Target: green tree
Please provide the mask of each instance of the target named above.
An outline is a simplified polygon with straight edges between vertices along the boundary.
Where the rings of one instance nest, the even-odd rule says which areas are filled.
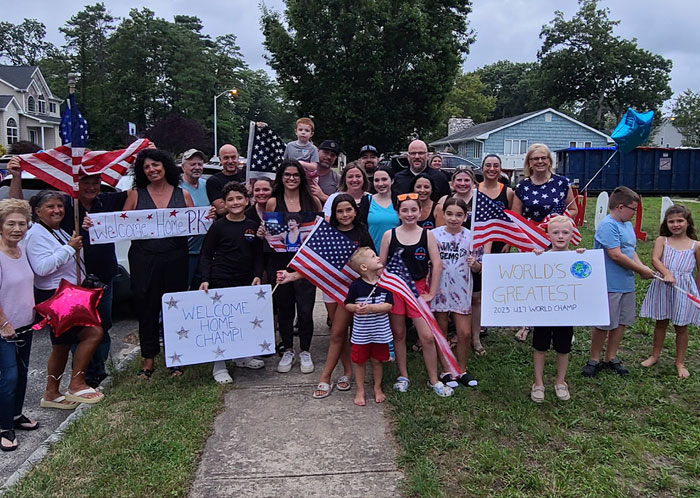
[[[507,60],[503,60],[483,67],[475,71],[483,83],[485,88],[484,92],[488,96],[494,97],[496,102],[490,119],[498,119],[512,116],[549,107],[542,95],[540,76],[540,66],[538,62],[520,63],[515,63]]]
[[[542,89],[545,98],[557,106],[565,105],[572,109],[583,122],[600,129],[604,126],[606,114],[611,113],[618,121],[629,106],[645,110],[652,109],[657,110],[672,94],[669,84],[672,62],[637,46],[636,39],[626,40],[612,34],[619,21],[609,19],[609,8],[598,8],[597,0],[579,0],[580,10],[569,20],[565,20],[563,12],[556,10],[554,19],[547,25],[543,26],[540,36],[544,42],[538,54],[542,71]]]
[[[34,19],[27,19],[25,18],[22,23],[15,25],[8,22],[0,22],[0,59],[5,59],[12,65],[27,65],[34,66],[54,48],[52,44],[44,41],[46,33],[46,28],[44,24]]]
[[[683,136],[682,145],[696,147],[700,146],[700,93],[695,93],[689,89],[677,97],[673,104],[672,111],[674,117],[673,124]]]
[[[372,143],[384,151],[404,148],[411,134],[421,135],[435,127],[441,117],[442,107],[458,73],[463,58],[474,39],[466,18],[471,11],[471,2],[467,0],[379,0],[367,2],[287,0],[284,15],[263,8],[262,22],[269,63],[276,70],[280,84],[288,97],[294,102],[298,116],[314,115],[317,139],[333,137],[339,140],[346,150],[354,152],[365,143]]]
[[[428,140],[445,136],[447,132],[447,123],[450,117],[470,117],[477,123],[489,120],[496,103],[496,97],[485,95],[485,87],[478,74],[472,72],[462,74],[458,76],[452,89],[447,96],[442,108],[440,121],[434,133],[428,136]]]

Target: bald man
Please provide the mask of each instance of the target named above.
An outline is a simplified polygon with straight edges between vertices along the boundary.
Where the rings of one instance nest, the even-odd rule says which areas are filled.
[[[450,190],[449,183],[442,173],[427,166],[428,152],[426,143],[421,140],[413,140],[408,147],[408,154],[409,168],[396,173],[393,188],[396,194],[408,193],[410,190],[410,186],[414,177],[422,173],[430,177],[435,185],[440,197],[444,195],[450,195]]]
[[[221,196],[222,189],[229,181],[237,181],[245,184],[245,171],[239,168],[239,162],[238,164],[239,155],[236,147],[230,144],[225,144],[219,150],[218,156],[220,163],[223,168],[221,172],[211,176],[206,183],[206,190],[209,201],[216,209],[217,216],[224,216],[226,213],[224,202]]]

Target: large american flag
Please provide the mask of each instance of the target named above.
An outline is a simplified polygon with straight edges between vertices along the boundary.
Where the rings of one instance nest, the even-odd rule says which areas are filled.
[[[248,171],[247,178],[274,177],[278,167],[282,161],[285,148],[285,144],[277,134],[268,126],[260,128],[256,126],[251,126],[252,140],[249,140],[249,147],[247,159]]]
[[[401,257],[402,249],[398,249],[387,263],[376,285],[392,292],[395,296],[399,296],[426,321],[432,332],[436,346],[440,352],[447,361],[451,375],[455,378],[460,375],[459,366],[447,340],[443,334],[428,305],[420,295],[412,278]]]
[[[308,280],[343,306],[351,282],[360,276],[347,264],[350,258],[357,248],[356,244],[324,220],[320,220],[301,248],[296,254],[288,266],[299,272]]]
[[[491,241],[500,241],[511,245],[523,251],[531,251],[537,248],[545,249],[551,244],[545,232],[534,223],[511,211],[507,210],[484,194],[474,190],[474,197],[475,206],[474,211],[473,236],[473,247],[477,248]]]
[[[146,139],[137,140],[125,149],[113,151],[88,151],[85,147],[88,136],[87,122],[82,116],[75,103],[74,95],[70,95],[61,121],[60,132],[63,144],[56,148],[19,156],[21,169],[31,174],[55,188],[64,192],[73,197],[77,197],[78,187],[78,178],[81,172],[88,175],[101,174],[101,180],[115,187],[119,180],[128,170],[139,151],[147,147],[150,142]]]

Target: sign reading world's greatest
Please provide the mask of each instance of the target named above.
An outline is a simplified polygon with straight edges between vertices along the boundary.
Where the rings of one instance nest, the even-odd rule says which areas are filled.
[[[210,289],[208,293],[201,291],[193,291],[165,294],[162,299],[165,356],[166,366],[170,367],[274,353],[275,347],[271,289],[270,285]]]
[[[574,251],[548,252],[538,255],[531,253],[520,253],[485,255],[483,261],[482,315],[481,320],[483,326],[608,326],[609,320],[606,279],[603,250],[586,250],[580,254]]]

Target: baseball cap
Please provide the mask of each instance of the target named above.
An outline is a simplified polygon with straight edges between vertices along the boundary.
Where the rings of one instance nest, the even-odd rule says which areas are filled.
[[[340,154],[341,150],[341,149],[337,142],[332,140],[324,140],[320,145],[318,148],[319,150],[323,149],[331,151],[335,153],[336,154]]]
[[[379,156],[379,154],[376,148],[372,145],[364,145],[360,150],[360,157],[363,153],[368,152],[373,153],[377,156]]]
[[[193,157],[193,156],[198,155],[204,160],[206,160],[205,154],[201,151],[197,149],[193,148],[191,148],[183,153],[182,158],[184,160],[188,160]]]

